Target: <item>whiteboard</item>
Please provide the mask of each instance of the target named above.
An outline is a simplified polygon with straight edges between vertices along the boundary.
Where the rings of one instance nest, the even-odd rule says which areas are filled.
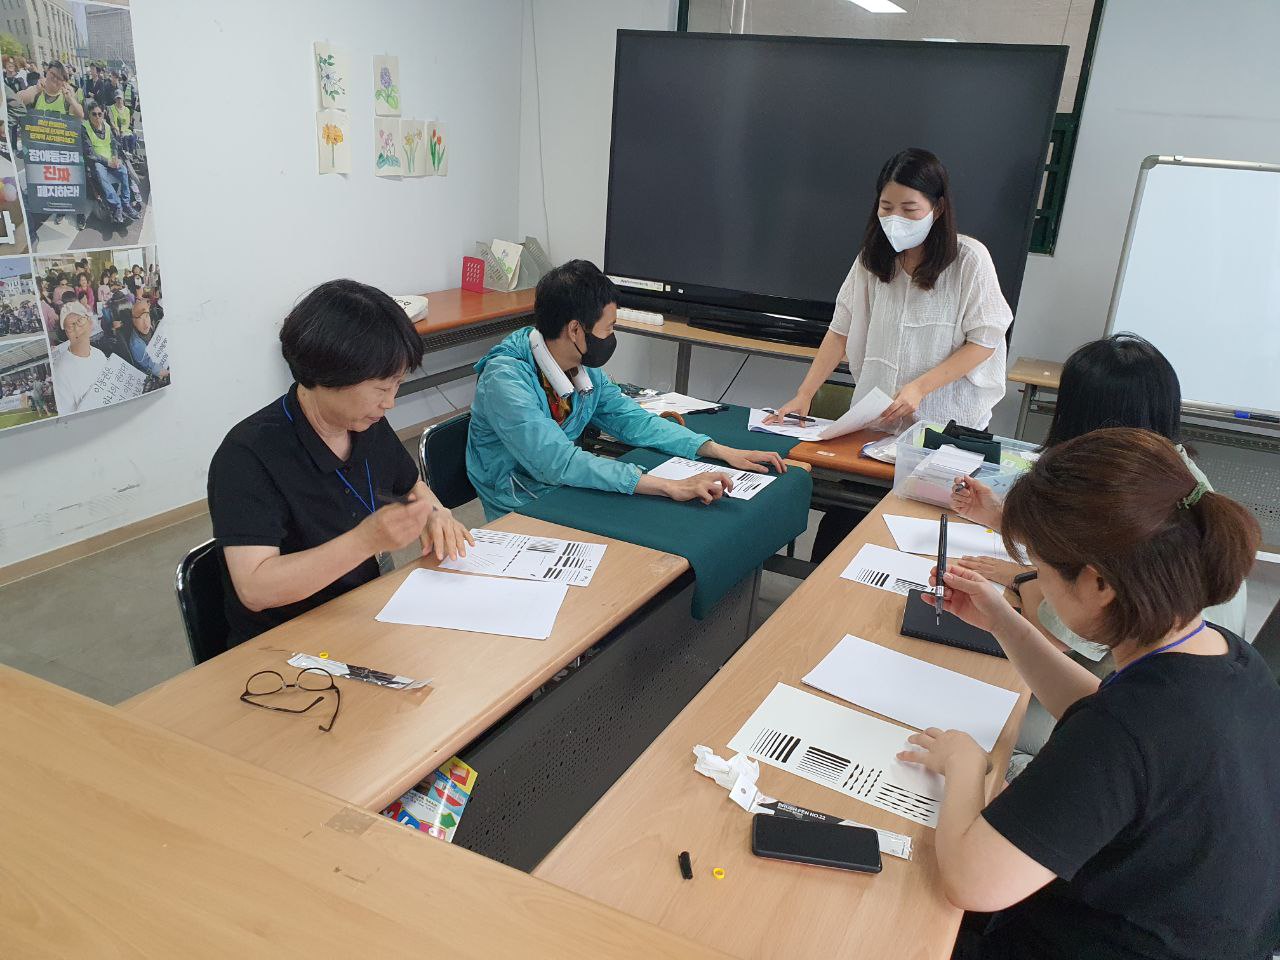
[[[1141,169],[1109,315],[1107,332],[1133,332],[1146,338],[1165,354],[1179,376],[1184,405],[1269,414],[1280,414],[1280,165],[1148,156]]]

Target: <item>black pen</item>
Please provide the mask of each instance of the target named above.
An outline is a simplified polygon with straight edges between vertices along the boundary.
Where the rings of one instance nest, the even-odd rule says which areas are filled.
[[[940,618],[944,608],[944,577],[947,566],[947,516],[944,512],[940,517],[936,583],[934,590],[935,596],[935,603],[936,623],[940,626]]]

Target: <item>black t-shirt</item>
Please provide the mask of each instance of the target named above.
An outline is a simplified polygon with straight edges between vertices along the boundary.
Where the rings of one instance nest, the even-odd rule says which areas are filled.
[[[215,537],[222,546],[274,546],[286,555],[319,546],[356,527],[379,504],[379,497],[406,495],[419,480],[418,469],[385,419],[354,435],[350,456],[344,464],[320,438],[298,406],[296,383],[284,398],[277,399],[232,428],[213,457],[208,478],[208,499]],[[379,576],[378,562],[372,557],[304,601],[255,613],[245,608],[227,583],[226,610],[231,630],[229,645],[242,642]]]
[[[981,814],[996,831],[1059,878],[995,918],[986,938],[990,955],[1034,958],[1261,960],[1280,942],[1280,689],[1262,657],[1235,635],[1218,628],[1230,645],[1221,657],[1166,653],[1137,662],[1093,695],[1083,698],[1065,712],[1041,753]]]

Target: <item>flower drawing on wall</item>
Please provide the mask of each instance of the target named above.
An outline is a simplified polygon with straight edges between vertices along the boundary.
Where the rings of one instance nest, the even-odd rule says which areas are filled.
[[[385,112],[394,115],[400,112],[400,91],[398,83],[398,66],[390,61],[396,58],[384,58],[388,62],[383,62],[378,68],[375,78],[375,101],[385,105]]]
[[[331,163],[336,163],[336,158],[334,154],[338,145],[344,142],[344,135],[342,129],[337,125],[330,123],[325,123],[322,129],[322,135],[325,143],[329,145],[331,150]]]
[[[403,146],[409,174],[414,174],[416,167],[416,155],[422,144],[423,138],[423,132],[420,126],[405,132],[403,136]]]
[[[447,147],[443,135],[442,125],[434,124],[429,128],[428,134],[429,144],[428,143],[430,161],[435,172],[439,174],[446,168],[447,158]]]
[[[396,149],[395,136],[391,131],[384,129],[378,131],[379,147],[376,164],[379,169],[390,167],[401,167],[401,161]]]
[[[346,94],[344,85],[345,81],[338,69],[335,56],[332,52],[316,57],[319,80],[323,96],[332,101]]]

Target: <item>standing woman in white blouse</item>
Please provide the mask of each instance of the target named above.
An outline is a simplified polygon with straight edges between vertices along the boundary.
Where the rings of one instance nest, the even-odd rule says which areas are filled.
[[[987,427],[993,407],[1005,394],[1006,332],[1012,317],[986,246],[969,236],[957,235],[948,173],[936,155],[913,147],[894,156],[883,167],[876,183],[876,198],[859,253],[839,292],[831,325],[796,396],[777,410],[774,421],[789,413],[807,414],[814,395],[845,357],[855,382],[854,404],[876,387],[894,399],[881,421],[886,426],[918,420],[957,423],[979,429]],[[818,562],[838,544],[861,516],[856,511],[828,510],[815,541],[813,559]]]

